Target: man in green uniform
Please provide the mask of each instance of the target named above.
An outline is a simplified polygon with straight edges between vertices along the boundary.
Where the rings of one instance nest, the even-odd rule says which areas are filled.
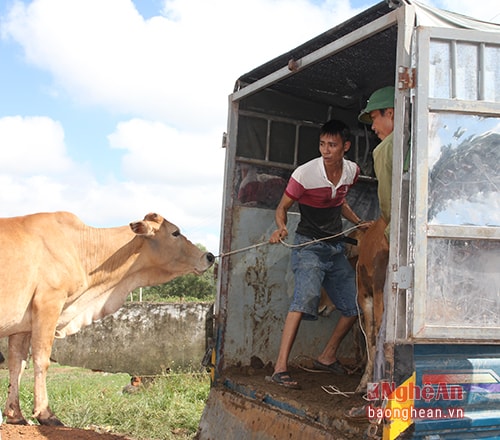
[[[391,214],[392,163],[393,159],[393,141],[394,119],[394,105],[395,87],[388,86],[374,91],[369,99],[365,108],[361,112],[358,118],[361,123],[371,124],[372,129],[381,141],[373,151],[374,167],[375,172],[378,182],[378,197],[382,217],[387,224],[385,231],[385,236],[389,242],[389,237]]]

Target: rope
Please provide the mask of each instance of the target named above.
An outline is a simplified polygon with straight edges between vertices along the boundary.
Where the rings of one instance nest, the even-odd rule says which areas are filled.
[[[350,396],[356,393],[353,391],[342,391],[338,388],[332,385],[327,385],[329,386],[321,386],[322,390],[331,395],[340,395],[347,398],[352,397]]]
[[[254,245],[252,245],[242,248],[224,253],[224,252],[214,257],[217,258],[222,258],[227,256],[245,251],[262,246],[263,245],[269,244],[269,242],[267,240],[266,242],[262,242]]]
[[[343,235],[347,234],[352,231],[358,229],[361,225],[356,225],[346,230],[334,235],[318,239],[316,239],[303,243],[295,245],[287,243],[280,239],[280,243],[286,247],[290,248],[294,248],[306,246],[315,243],[336,238]],[[268,240],[257,244],[234,250],[227,252],[223,252],[214,258],[221,258],[238,253],[246,251],[265,245],[270,244]]]

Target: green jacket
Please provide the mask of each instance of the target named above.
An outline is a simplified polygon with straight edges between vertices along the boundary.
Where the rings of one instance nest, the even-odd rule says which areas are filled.
[[[382,141],[378,145],[373,151],[374,167],[375,172],[378,182],[378,196],[381,213],[382,216],[388,225],[384,233],[389,241],[389,235],[391,216],[391,202],[392,180],[393,143],[393,132]]]

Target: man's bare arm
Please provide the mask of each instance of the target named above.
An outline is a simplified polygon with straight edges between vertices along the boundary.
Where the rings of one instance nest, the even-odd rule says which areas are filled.
[[[277,227],[277,230],[274,231],[270,238],[269,243],[278,243],[282,239],[286,238],[288,234],[288,231],[286,226],[287,222],[287,213],[289,209],[293,204],[294,200],[289,197],[284,193],[280,202],[275,212],[275,219]]]

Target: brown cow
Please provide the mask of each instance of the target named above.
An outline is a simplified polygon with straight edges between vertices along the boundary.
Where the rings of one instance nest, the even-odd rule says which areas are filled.
[[[54,337],[63,337],[78,332],[80,328],[116,311],[124,302],[129,292],[138,287],[164,283],[178,276],[190,273],[201,274],[213,264],[214,256],[199,249],[182,235],[177,227],[156,214],[147,214],[143,221],[134,222],[127,226],[112,228],[93,228],[83,224],[75,215],[65,212],[55,212],[0,219],[0,265],[2,272],[0,283],[0,337],[9,336],[8,359],[10,382],[4,415],[9,423],[26,424],[19,405],[19,384],[31,344],[35,381],[33,414],[42,425],[62,425],[49,407],[46,386],[46,377]]]
[[[356,392],[365,392],[368,381],[372,380],[376,350],[376,339],[380,329],[384,307],[383,294],[389,255],[388,243],[384,233],[387,223],[380,217],[363,234],[358,237],[358,259],[356,268],[358,297],[358,302],[363,313],[363,318],[367,349],[367,361],[364,373],[357,388]]]

